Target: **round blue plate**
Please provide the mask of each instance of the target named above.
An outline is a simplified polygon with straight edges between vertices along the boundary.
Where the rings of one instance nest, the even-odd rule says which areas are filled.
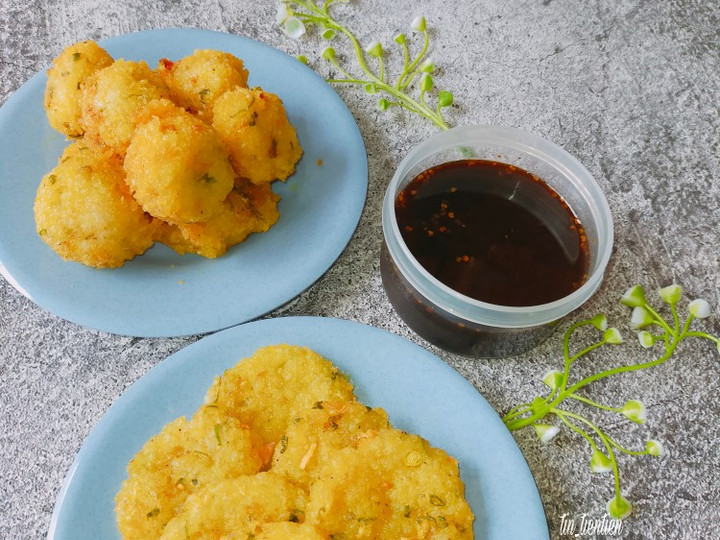
[[[326,318],[289,317],[257,321],[226,330],[202,339],[166,359],[131,386],[112,406],[87,439],[70,469],[55,506],[48,536],[48,540],[72,540],[119,539],[114,518],[114,497],[126,475],[126,465],[148,439],[170,421],[180,416],[190,416],[199,406],[214,377],[263,346],[284,343],[307,346],[331,361],[350,377],[359,400],[368,405],[385,408],[394,426],[420,435],[458,459],[468,501],[476,517],[474,529],[476,539],[496,540],[547,539],[548,532],[541,502],[532,476],[517,445],[497,414],[471,384],[441,360],[413,343],[382,330],[352,322]]]
[[[305,152],[294,175],[284,184],[276,182],[273,189],[281,195],[279,222],[267,233],[252,235],[247,241],[231,249],[224,257],[211,260],[192,255],[179,256],[167,247],[158,244],[120,269],[100,270],[61,260],[36,234],[33,210],[34,197],[41,177],[54,167],[67,141],[49,126],[42,104],[46,75],[40,72],[18,90],[0,109],[0,272],[21,292],[48,311],[78,324],[113,333],[149,337],[165,337],[209,332],[251,320],[289,301],[316,281],[335,262],[354,232],[364,204],[367,187],[367,160],[363,141],[353,117],[337,94],[318,75],[295,59],[264,44],[233,35],[195,29],[169,29],[135,33],[106,40],[100,43],[115,59],[144,60],[153,68],[161,57],[177,60],[200,48],[223,50],[242,58],[250,73],[249,86],[259,86],[280,96]]]

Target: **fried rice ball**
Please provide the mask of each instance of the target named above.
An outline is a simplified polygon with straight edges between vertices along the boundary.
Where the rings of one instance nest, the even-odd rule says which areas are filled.
[[[110,65],[96,72],[87,79],[82,87],[80,96],[81,122],[90,143],[98,146],[107,145],[122,155],[130,142],[136,125],[136,116],[150,101],[160,98],[169,98],[170,92],[158,74],[151,70],[145,62],[136,62],[119,59]]]
[[[264,523],[297,520],[302,513],[306,503],[306,494],[282,476],[269,471],[250,476],[245,476],[216,483],[194,493],[187,499],[178,515],[168,523],[160,538],[164,540],[244,540],[254,537]]]
[[[351,384],[333,364],[308,348],[289,345],[276,345],[262,348],[215,379],[205,398],[205,403],[217,405],[227,410],[259,434],[264,442],[274,444],[278,443],[285,432],[296,411],[309,409],[318,401],[332,401],[355,400]]]
[[[160,537],[169,521],[179,514],[189,496],[207,486],[212,486],[225,480],[258,473],[263,465],[255,447],[253,434],[242,423],[216,406],[206,406],[200,408],[190,421],[180,418],[166,425],[162,431],[147,442],[128,466],[128,475],[116,497],[116,513],[118,527],[124,539],[147,540]]]
[[[235,176],[224,147],[215,131],[203,121],[167,100],[158,100],[149,104],[137,120],[137,127],[128,147],[124,164],[127,175],[127,181],[133,194],[145,211],[158,218],[174,224],[207,221],[225,210],[224,201],[234,186]]]
[[[293,173],[302,152],[295,130],[289,121],[280,98],[259,88],[235,88],[219,96],[214,104],[212,124],[224,140],[230,152],[233,164],[238,175],[257,184],[270,182],[278,179],[284,181]]]
[[[361,439],[355,447],[346,447],[327,455],[320,467],[319,476],[310,489],[305,521],[333,537],[340,535],[352,539],[403,538],[443,540],[472,539],[472,525],[474,517],[464,497],[464,486],[459,477],[457,462],[443,451],[432,447],[422,438],[388,427]]]
[[[84,132],[81,122],[81,111],[79,103],[80,90],[85,80],[95,72],[113,63],[112,57],[94,41],[82,41],[69,46],[62,51],[53,61],[53,65],[47,72],[47,81],[44,94],[44,105],[49,123],[53,128],[70,138],[76,138],[82,136]]]
[[[272,192],[269,184],[258,185],[245,182],[233,188],[225,201],[225,209],[215,217],[206,222],[175,225],[168,224],[160,229],[157,239],[174,249],[178,254],[193,253],[210,258],[216,258],[227,252],[228,248],[243,241],[252,233],[265,232],[276,223],[279,218],[277,207],[279,196]]]
[[[174,102],[207,121],[212,119],[212,106],[220,95],[234,87],[247,87],[248,72],[243,65],[243,61],[229,53],[213,50],[196,50],[194,53],[176,62],[165,59],[160,60],[157,70],[169,88]]]
[[[58,165],[43,178],[38,188],[34,206],[36,229],[43,241],[65,259],[100,268],[110,268],[122,266],[124,262],[142,253],[153,244],[156,224],[152,218],[144,212],[131,195],[125,182],[125,175],[120,160],[115,156],[95,150],[80,140],[67,147],[60,158]]]

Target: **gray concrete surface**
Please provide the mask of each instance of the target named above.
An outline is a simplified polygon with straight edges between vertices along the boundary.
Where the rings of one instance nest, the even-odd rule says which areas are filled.
[[[720,184],[720,71],[720,5],[714,0],[641,1],[499,0],[418,3],[409,1],[356,0],[338,10],[362,40],[380,39],[387,43],[422,10],[431,24],[438,83],[455,93],[456,104],[448,114],[452,125],[493,124],[525,128],[557,143],[576,156],[593,174],[607,195],[616,225],[615,249],[600,290],[575,316],[581,319],[603,311],[628,337],[627,312],[616,300],[628,286],[640,282],[649,292],[677,280],[691,297],[705,297],[713,307],[713,316],[698,327],[720,335]],[[144,339],[115,336],[75,326],[33,305],[4,280],[0,283],[0,539],[44,538],[59,487],[85,437],[115,399],[148,369],[198,338]],[[720,356],[710,343],[686,342],[672,361],[651,371],[627,375],[596,385],[588,395],[611,404],[641,397],[649,407],[648,421],[643,427],[612,420],[607,424],[620,441],[634,446],[649,438],[663,440],[669,452],[665,459],[621,459],[624,492],[635,503],[635,515],[624,523],[620,538],[720,538],[717,508],[720,504],[720,407],[718,403]],[[384,328],[430,348],[471,381],[500,413],[542,391],[539,379],[546,370],[560,366],[561,332],[528,354],[505,360],[468,360],[433,349],[412,333],[391,310],[379,280],[378,260],[381,241],[380,206],[390,173],[412,146],[435,131],[433,126],[403,114],[378,112],[374,101],[354,89],[339,88],[364,137],[369,157],[369,189],[366,207],[355,236],[334,266],[304,294],[270,315],[318,315],[350,319]],[[149,28],[196,26],[252,37],[292,54],[319,49],[318,41],[293,42],[274,26],[274,1],[152,2],[3,0],[0,4],[0,104],[65,46],[80,39],[98,39]],[[561,517],[601,517],[612,490],[609,478],[589,475],[587,447],[582,439],[564,432],[550,445],[542,446],[527,429],[515,435],[538,484],[552,537],[560,537]],[[640,361],[648,355],[630,339],[627,345],[596,356],[584,370]]]

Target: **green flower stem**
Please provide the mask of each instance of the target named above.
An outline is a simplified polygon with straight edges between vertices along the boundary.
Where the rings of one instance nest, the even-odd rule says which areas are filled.
[[[671,342],[664,355],[653,361],[640,364],[622,366],[601,372],[585,378],[579,381],[569,388],[559,393],[555,399],[550,402],[547,406],[529,417],[510,421],[505,423],[509,430],[513,431],[527,426],[542,418],[548,412],[570,395],[591,383],[615,374],[640,370],[656,366],[661,364],[671,357],[679,340]]]
[[[515,407],[510,411],[503,417],[503,421],[506,423],[510,420],[518,416],[528,413],[532,413],[532,406],[529,404],[522,404]]]
[[[679,326],[679,317],[675,329],[672,329],[658,313],[651,306],[646,303],[641,307],[643,307],[649,312],[658,325],[665,329],[669,334],[677,334]],[[674,312],[674,305],[672,309]]]
[[[704,299],[690,301],[687,318],[682,323],[676,305],[682,294],[681,287],[674,285],[660,290],[660,295],[665,303],[669,304],[673,322],[665,319],[647,303],[644,292],[640,286],[631,287],[620,300],[623,304],[633,309],[630,326],[638,330],[639,343],[647,349],[660,340],[665,345],[662,354],[653,360],[632,365],[625,365],[601,371],[569,384],[570,369],[575,361],[603,345],[616,345],[623,341],[618,329],[608,328],[604,315],[599,315],[589,320],[575,323],[565,332],[562,345],[564,370],[560,372],[553,370],[543,376],[542,381],[551,389],[545,397],[539,396],[530,403],[523,403],[512,408],[502,419],[511,432],[532,425],[542,440],[548,440],[543,438],[539,428],[552,429],[557,433],[557,426],[550,427],[543,419],[553,414],[571,431],[583,437],[591,447],[590,467],[593,472],[613,471],[615,494],[608,504],[608,511],[611,516],[623,519],[632,512],[632,504],[622,496],[617,458],[618,453],[634,456],[648,455],[661,456],[665,451],[659,441],[648,440],[643,450],[633,450],[625,447],[605,433],[592,421],[581,415],[559,408],[560,404],[568,398],[603,411],[621,414],[631,421],[641,424],[644,420],[645,406],[635,400],[628,401],[622,408],[607,406],[580,395],[578,391],[596,381],[619,374],[637,371],[661,365],[673,355],[681,342],[688,338],[699,338],[713,342],[720,353],[720,337],[701,331],[691,331],[690,327],[696,318],[702,319],[710,315],[710,307]],[[576,330],[590,323],[603,333],[603,339],[586,347],[573,356],[570,351],[570,339]],[[656,336],[641,328],[652,325],[661,329]],[[604,446],[604,451],[598,450],[598,446]]]
[[[398,89],[406,89],[412,81],[414,77],[418,74],[417,67],[425,55],[429,47],[429,35],[427,30],[423,30],[424,42],[422,49],[410,65],[404,69],[398,80]],[[408,80],[404,82],[402,81],[409,76]],[[406,45],[404,49],[407,49]]]
[[[565,413],[565,411],[558,409],[551,411],[566,425],[573,431],[577,433],[586,439],[591,447],[595,451],[599,451],[596,443],[594,439],[585,431],[570,421]]]
[[[583,416],[567,411],[563,411],[557,410],[563,414],[571,418],[581,421],[590,427],[597,435],[603,443],[606,449],[612,465],[614,480],[614,485],[616,497],[619,501],[621,497],[620,479],[616,456],[613,450],[613,444],[607,435],[598,427],[592,422]]]
[[[354,51],[359,67],[368,79],[363,81],[352,76],[340,67],[338,62],[332,61],[333,65],[344,75],[345,79],[328,79],[332,82],[351,84],[359,84],[372,83],[377,89],[390,95],[393,99],[388,105],[398,105],[429,120],[443,130],[449,129],[440,111],[441,107],[433,109],[428,106],[424,98],[424,92],[420,92],[420,100],[416,101],[403,92],[417,74],[419,64],[429,48],[429,36],[427,30],[422,30],[424,41],[422,49],[415,59],[411,63],[406,43],[402,45],[405,59],[403,71],[395,85],[388,84],[385,80],[385,66],[381,56],[379,58],[379,77],[368,66],[365,53],[355,35],[347,28],[332,18],[329,12],[329,7],[337,0],[325,0],[321,8],[312,1],[308,0],[295,0],[286,2],[303,8],[308,12],[294,11],[294,15],[304,22],[317,24],[342,34],[348,39]]]
[[[620,413],[623,412],[621,408],[606,406],[584,397],[580,396],[576,394],[569,394],[568,397],[572,399],[576,400],[603,410]]]
[[[671,311],[673,318],[675,331],[677,332],[679,330],[680,326],[680,321],[678,313],[675,304],[671,304],[670,307],[671,307]]]
[[[666,350],[664,354],[653,361],[632,365],[627,365],[600,372],[579,381],[570,387],[550,396],[556,395],[554,399],[547,401],[548,405],[541,408],[529,417],[517,419],[516,418],[504,420],[509,430],[513,431],[530,425],[545,416],[549,411],[569,396],[590,383],[616,374],[641,370],[660,365],[672,356],[678,344],[688,336],[689,327],[694,319],[693,315],[689,315],[680,333],[673,330],[665,323],[664,327],[668,329],[666,336]],[[605,343],[599,342],[588,347],[582,352],[570,358],[566,355],[566,367],[564,379],[566,379],[570,363],[579,357]]]
[[[350,78],[346,79],[328,79],[327,82],[339,84],[347,83],[348,84],[362,84],[366,81]]]
[[[405,76],[409,71],[410,60],[409,57],[409,50],[405,41],[400,44],[403,54],[403,70],[397,80],[395,87],[398,90],[402,90],[407,86],[402,86],[403,80]]]
[[[689,331],[684,334],[688,337],[696,337],[705,339],[709,340],[713,342],[720,347],[720,338],[710,335],[704,332],[694,331]]]

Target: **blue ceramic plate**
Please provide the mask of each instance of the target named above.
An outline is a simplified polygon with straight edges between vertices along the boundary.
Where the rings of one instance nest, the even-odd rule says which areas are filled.
[[[243,59],[250,73],[249,86],[259,86],[280,96],[305,152],[295,173],[284,185],[276,181],[273,189],[281,195],[279,222],[267,233],[254,235],[221,258],[211,260],[192,255],[179,256],[167,247],[158,244],[120,269],[99,270],[64,261],[40,240],[34,228],[33,202],[41,177],[54,167],[67,141],[48,125],[42,104],[46,75],[40,72],[16,92],[0,110],[0,271],[17,289],[43,308],[75,323],[113,333],[140,336],[173,336],[209,332],[251,320],[289,301],[316,281],[339,256],[355,230],[365,199],[367,184],[367,163],[364,145],[353,117],[337,94],[316,73],[286,54],[255,41],[232,35],[194,29],[169,29],[134,33],[100,42],[115,59],[144,60],[153,68],[161,58],[179,59],[202,47],[230,52]]]
[[[87,439],[72,465],[56,504],[50,527],[48,540],[72,540],[119,539],[114,520],[114,497],[126,475],[126,464],[150,437],[160,431],[163,425],[179,416],[190,415],[199,407],[214,377],[264,345],[286,343],[307,346],[330,360],[351,378],[360,402],[386,409],[394,426],[420,435],[458,459],[468,501],[476,517],[474,528],[476,539],[497,540],[547,539],[548,531],[538,492],[526,463],[512,437],[496,413],[471,384],[441,360],[409,341],[373,327],[335,319],[304,317],[291,317],[256,321],[214,334],[201,340],[173,355],[151,370],[127,390],[112,406]]]

